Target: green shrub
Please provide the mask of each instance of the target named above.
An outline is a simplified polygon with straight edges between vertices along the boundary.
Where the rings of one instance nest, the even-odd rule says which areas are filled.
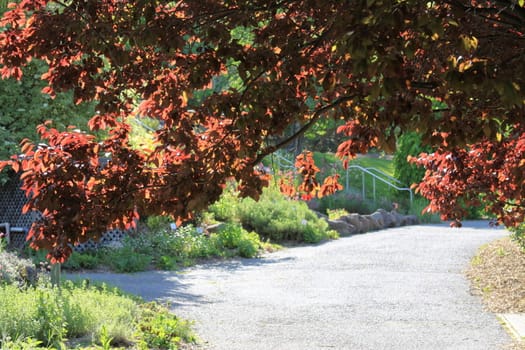
[[[111,267],[111,269],[117,272],[126,272],[124,273],[143,271],[150,265],[152,261],[152,256],[138,252],[128,245],[124,245],[124,247],[117,249],[105,249],[105,253],[102,253],[104,257],[104,261],[106,265]]]
[[[259,236],[253,232],[249,233],[238,224],[227,224],[222,226],[219,231],[212,239],[217,247],[217,251],[223,248],[234,250],[233,255],[238,255],[247,258],[252,258],[257,256],[262,245]]]
[[[68,282],[64,282],[61,289],[43,285],[33,288],[21,289],[12,285],[7,285],[0,287],[0,328],[2,332],[1,342],[17,341],[22,342],[32,339],[39,341],[48,346],[52,345],[57,346],[67,338],[72,338],[89,335],[96,339],[100,338],[101,327],[105,327],[109,336],[113,338],[115,343],[129,343],[133,341],[134,325],[139,313],[138,305],[133,299],[126,297],[115,291],[84,286],[77,286]],[[2,342],[1,348],[6,348]]]
[[[224,248],[233,249],[238,247],[243,235],[246,231],[242,229],[242,227],[238,225],[234,224],[227,224],[223,226],[219,229],[218,235],[218,240],[220,245]]]
[[[418,216],[419,222],[424,223],[437,223],[441,221],[439,214],[435,213],[423,212],[424,209],[428,206],[429,202],[427,199],[420,196],[416,196],[413,201],[409,213]]]
[[[397,141],[397,145],[393,160],[394,170],[394,176],[405,186],[409,186],[415,183],[419,183],[422,179],[425,173],[425,169],[407,161],[408,156],[416,157],[423,152],[432,152],[431,148],[422,144],[420,133],[410,132],[400,136]]]
[[[509,229],[512,233],[512,239],[520,246],[523,251],[525,251],[525,223],[523,223],[518,226],[509,228]]]
[[[379,207],[369,200],[364,200],[361,195],[355,193],[342,191],[344,192],[339,192],[330,196],[323,197],[318,200],[317,210],[323,213],[327,214],[329,210],[336,210],[340,209],[344,210],[349,213],[368,214],[372,213]],[[385,208],[383,209],[389,210],[389,208]]]
[[[9,284],[16,283],[19,285],[33,285],[37,282],[38,274],[34,264],[31,260],[27,259],[21,258],[14,253],[5,251],[0,251],[0,284]]]
[[[166,308],[156,303],[148,303],[141,306],[141,316],[138,325],[138,345],[140,349],[178,349],[178,345],[183,341],[187,343],[195,342],[196,338],[191,328],[191,323],[187,321],[178,318]]]
[[[244,199],[239,208],[239,214],[242,225],[248,230],[256,232],[265,239],[269,239],[275,242],[286,241],[293,241],[315,243],[330,237],[328,225],[323,219],[318,218],[316,214],[308,208],[304,202],[290,200],[285,197],[275,189],[269,188],[264,191],[263,194],[258,202],[251,199]]]
[[[0,328],[1,332],[0,349],[42,349],[46,346],[51,346],[50,349],[69,348],[75,338],[92,339],[92,343],[99,342],[105,349],[110,345],[128,347],[133,344],[136,349],[174,349],[183,342],[194,342],[195,338],[190,322],[178,318],[170,312],[168,308],[155,303],[144,304],[116,289],[109,289],[106,285],[98,286],[90,286],[86,283],[81,284],[65,281],[60,289],[44,285],[33,288],[21,289],[12,285],[0,286]],[[89,350],[96,347],[89,346]]]
[[[170,224],[172,223],[172,219],[166,216],[148,216],[146,220],[146,224],[149,230],[154,231],[166,230],[170,228]]]
[[[251,233],[246,232],[243,236],[238,245],[239,253],[240,256],[246,258],[252,258],[257,256],[261,247],[260,237],[254,232],[249,232]]]
[[[327,209],[327,214],[329,219],[331,220],[335,220],[340,218],[349,214],[345,209]]]
[[[71,270],[94,269],[98,267],[101,262],[101,258],[94,252],[74,252],[69,258],[62,266],[65,269]]]
[[[221,196],[220,200],[211,205],[207,210],[212,213],[215,220],[226,222],[230,222],[235,221],[238,217],[239,203],[240,203],[237,192],[230,188],[225,190]]]

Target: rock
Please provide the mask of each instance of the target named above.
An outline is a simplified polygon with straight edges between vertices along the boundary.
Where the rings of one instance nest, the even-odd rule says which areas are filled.
[[[338,232],[340,236],[346,236],[351,235],[357,233],[357,230],[355,226],[343,220],[337,219],[335,220],[326,220],[329,225],[330,229],[334,230]]]
[[[327,220],[329,219],[328,216],[320,212],[313,210],[312,210],[316,215],[319,218]]]
[[[364,232],[362,226],[361,220],[359,219],[360,215],[355,213],[352,213],[341,217],[340,220],[342,220],[352,225],[356,228],[356,233],[360,233]]]
[[[383,226],[384,228],[393,227],[395,226],[395,220],[391,213],[388,212],[384,209],[378,209],[377,212],[382,215],[383,219]]]
[[[415,225],[419,224],[419,218],[415,215],[408,215],[404,218],[406,218],[406,225]]]
[[[401,226],[402,222],[402,215],[398,213],[394,210],[389,213],[392,215],[393,219],[393,223],[394,227],[398,227]]]
[[[374,224],[375,229],[377,229],[379,230],[384,228],[385,226],[383,216],[381,213],[376,211],[376,212],[373,213],[369,215]]]
[[[372,223],[370,219],[366,216],[364,216],[360,215],[359,218],[361,225],[361,232],[365,233],[366,232],[370,231],[372,227]]]

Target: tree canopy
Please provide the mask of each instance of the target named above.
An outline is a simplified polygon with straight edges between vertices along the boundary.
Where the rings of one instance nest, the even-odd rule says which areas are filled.
[[[51,118],[55,127],[65,130],[68,125],[74,125],[82,129],[87,129],[87,122],[94,112],[91,104],[74,105],[72,99],[72,95],[68,93],[59,94],[55,99],[51,99],[47,94],[42,94],[41,90],[45,87],[45,82],[40,80],[41,75],[46,69],[44,62],[33,60],[24,70],[24,75],[21,80],[11,79],[0,80],[0,159],[8,159],[11,155],[16,154],[20,151],[19,142],[25,138],[38,141],[36,127]],[[8,178],[1,173],[0,178],[0,184]]]
[[[337,150],[344,162],[374,146],[391,152],[399,135],[407,131],[418,131],[424,143],[438,147],[438,151],[418,160],[428,171],[419,191],[431,200],[430,208],[440,210],[447,219],[460,219],[463,205],[474,199],[474,193],[486,193],[486,203],[509,225],[523,220],[524,128],[524,9],[522,0],[493,1],[337,0],[249,0],[149,1],[139,0],[74,0],[68,1],[24,0],[12,5],[0,21],[0,72],[3,78],[22,78],[22,68],[34,59],[44,60],[49,68],[41,77],[47,84],[43,91],[51,96],[63,91],[72,91],[76,102],[95,101],[97,111],[88,124],[93,132],[104,129],[106,137],[101,141],[89,134],[70,130],[63,133],[43,124],[38,130],[45,144],[23,143],[23,155],[2,163],[22,172],[24,187],[30,197],[27,210],[41,210],[44,219],[34,224],[29,234],[33,246],[49,249],[51,259],[63,260],[71,253],[70,245],[97,237],[109,226],[130,226],[138,214],[166,213],[183,220],[219,198],[228,179],[236,179],[241,195],[257,198],[268,179],[258,166],[263,158],[301,136],[320,119],[329,118],[343,122],[338,130],[345,138]],[[151,150],[131,146],[129,117],[147,117],[160,121]],[[328,193],[339,187],[332,177],[319,189],[310,156],[303,154],[298,161],[305,176],[302,191]],[[444,108],[434,108],[437,100]]]

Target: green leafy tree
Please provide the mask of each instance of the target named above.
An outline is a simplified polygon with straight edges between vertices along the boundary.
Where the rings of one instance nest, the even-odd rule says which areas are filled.
[[[20,142],[24,139],[38,141],[37,126],[51,119],[55,128],[65,131],[69,125],[74,125],[81,129],[87,130],[87,122],[94,113],[94,104],[83,104],[77,105],[73,103],[72,93],[68,92],[57,94],[54,99],[40,91],[47,85],[45,81],[41,79],[41,75],[49,69],[42,61],[33,61],[24,68],[24,76],[19,81],[13,78],[0,80],[0,160],[7,160],[11,155],[20,153]],[[1,173],[0,182],[4,182],[7,178],[6,173]]]
[[[425,171],[424,167],[419,167],[411,161],[410,163],[410,158],[419,156],[422,152],[430,152],[431,148],[422,144],[421,135],[415,132],[412,132],[401,135],[398,140],[396,151],[393,158],[394,170],[394,176],[405,185],[409,186],[413,184],[419,184],[423,178]]]

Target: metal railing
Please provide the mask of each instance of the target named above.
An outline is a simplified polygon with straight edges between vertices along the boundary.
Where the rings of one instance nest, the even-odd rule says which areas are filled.
[[[370,175],[372,179],[372,192],[373,200],[376,201],[376,185],[377,181],[399,191],[408,191],[411,205],[413,201],[413,193],[411,188],[403,187],[401,181],[387,174],[376,168],[370,167],[366,168],[358,165],[351,165],[346,169],[345,184],[345,191],[349,192],[351,188],[350,183],[350,170],[357,170],[361,172],[361,186],[362,198],[365,199],[367,191],[365,177],[366,175]],[[295,170],[295,165],[294,160],[284,156],[281,152],[277,152],[272,155],[277,169]]]
[[[411,205],[413,201],[413,193],[411,188],[405,187],[401,187],[393,183],[399,184],[402,182],[375,168],[365,168],[358,165],[351,165],[346,169],[345,188],[348,190],[350,187],[350,178],[349,173],[351,169],[356,169],[361,171],[362,189],[362,195],[363,199],[366,198],[366,187],[365,174],[371,175],[372,179],[372,186],[373,200],[376,201],[376,181],[378,180],[386,185],[399,191],[405,191],[409,192],[410,200]]]

